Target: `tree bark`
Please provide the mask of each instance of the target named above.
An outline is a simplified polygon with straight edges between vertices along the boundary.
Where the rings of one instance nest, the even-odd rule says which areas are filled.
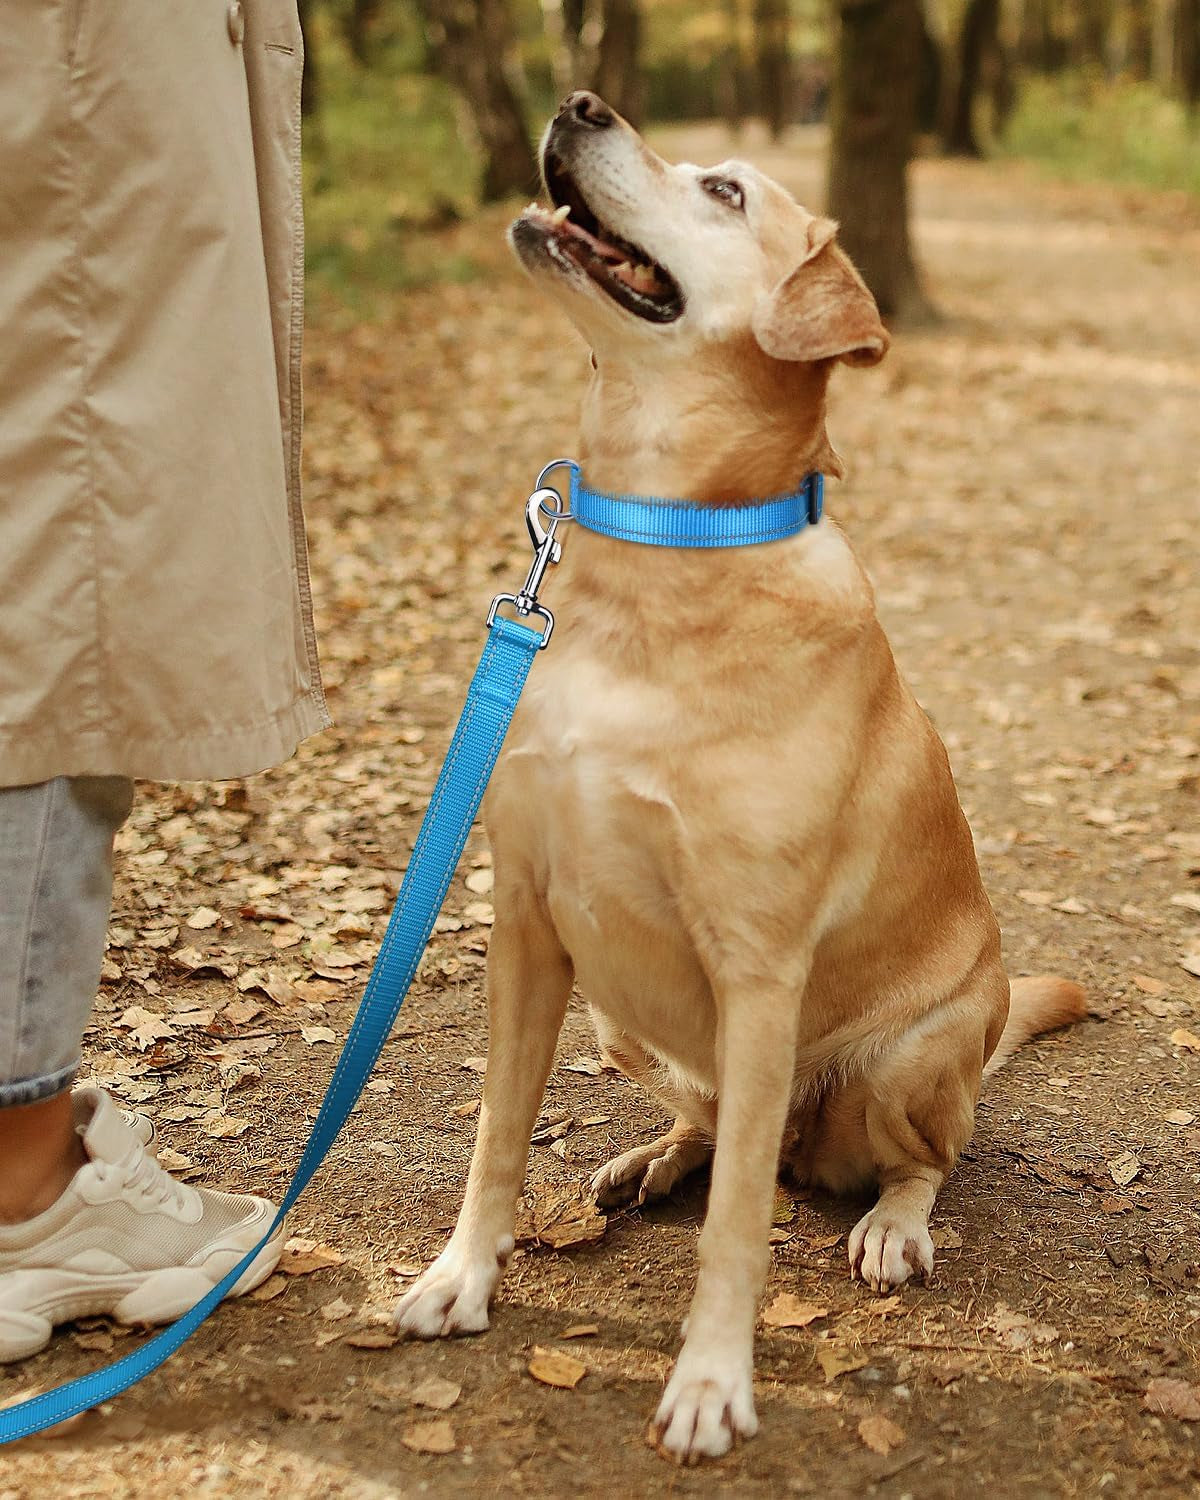
[[[1200,113],[1200,0],[1179,0],[1175,18],[1176,28],[1176,53],[1179,90],[1181,97],[1193,115]]]
[[[837,29],[831,114],[831,147],[828,188],[829,211],[841,224],[840,242],[858,266],[885,316],[904,321],[927,321],[934,313],[922,290],[911,251],[908,208],[908,169],[915,127],[921,32],[920,0],[836,0]]]
[[[506,0],[418,0],[436,67],[462,95],[479,138],[484,160],[481,195],[485,202],[535,190],[538,173],[520,98],[512,83],[510,65],[516,40]]]
[[[788,0],[755,0],[755,47],[759,110],[773,140],[779,140],[788,121],[790,96],[789,11]]]
[[[370,29],[379,12],[380,0],[352,0],[344,18],[344,28],[346,39],[352,54],[360,66],[369,66],[371,59],[371,46]]]
[[[304,118],[316,117],[319,100],[319,76],[315,45],[315,37],[312,25],[312,0],[297,0],[297,9],[304,49],[301,89],[301,113]]]
[[[975,127],[975,103],[980,91],[986,60],[998,48],[999,0],[968,0],[963,19],[942,128],[942,147],[947,155],[979,158],[982,154]]]
[[[635,125],[641,121],[642,95],[639,67],[641,32],[640,0],[602,0],[600,11],[601,28],[592,83],[592,89]]]

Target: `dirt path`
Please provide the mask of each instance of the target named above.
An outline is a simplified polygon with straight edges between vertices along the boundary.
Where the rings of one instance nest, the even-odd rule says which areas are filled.
[[[1200,213],[1169,200],[1047,187],[1015,170],[927,163],[917,171],[918,245],[946,325],[899,341],[879,372],[837,376],[832,431],[851,468],[831,503],[873,571],[898,658],[947,741],[1015,971],[1058,970],[1087,982],[1096,1018],[1030,1048],[988,1088],[973,1145],[939,1202],[940,1262],[935,1283],[882,1304],[846,1279],[843,1236],[860,1208],[815,1197],[781,1203],[769,1299],[785,1288],[829,1310],[802,1331],[763,1331],[758,1354],[760,1437],[715,1469],[676,1473],[641,1445],[690,1290],[704,1186],[667,1207],[611,1220],[601,1241],[569,1252],[535,1249],[517,1258],[487,1337],[464,1344],[386,1347],[371,1319],[442,1243],[460,1198],[486,1041],[480,987],[488,920],[486,851],[474,844],[430,957],[357,1116],[295,1217],[294,1232],[328,1251],[295,1254],[268,1299],[225,1309],[164,1372],[68,1437],[3,1452],[0,1500],[39,1496],[780,1495],[1182,1495],[1200,1492],[1200,1427],[1143,1409],[1149,1381],[1200,1375],[1200,982],[1179,961],[1200,943],[1200,473]],[[455,232],[455,243],[494,264],[496,279],[411,296],[390,323],[310,337],[309,496],[322,631],[337,726],[285,770],[233,788],[147,789],[124,841],[119,907],[90,1065],[127,1101],[155,1114],[176,1168],[210,1185],[270,1188],[289,1172],[345,1030],[479,642],[488,597],[521,575],[523,488],[546,457],[571,449],[582,353],[508,265],[495,220]],[[580,1011],[572,1014],[546,1105],[571,1126],[533,1151],[529,1184],[543,1196],[659,1126],[652,1107],[615,1076],[583,1073],[596,1049]],[[0,1381],[0,1397],[77,1374],[137,1337],[103,1324],[79,1329]],[[549,1389],[525,1373],[535,1344],[574,1353],[589,1371],[575,1390]],[[810,139],[788,153],[743,147],[814,202],[819,162]],[[425,1420],[451,1424],[454,1451],[418,1454],[401,1444]],[[462,1387],[446,1412],[414,1406],[413,1391],[430,1375]],[[666,146],[700,160],[725,154],[718,135],[692,131]]]

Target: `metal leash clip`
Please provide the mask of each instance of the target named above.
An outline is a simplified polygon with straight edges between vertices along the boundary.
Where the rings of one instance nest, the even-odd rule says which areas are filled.
[[[493,626],[500,604],[511,603],[521,620],[536,614],[545,624],[539,649],[544,649],[549,643],[554,627],[554,616],[550,610],[538,602],[538,593],[548,567],[561,559],[562,547],[555,535],[558,525],[572,519],[571,511],[558,490],[544,483],[546,476],[558,467],[569,467],[574,475],[578,468],[573,460],[558,458],[540,472],[534,491],[526,503],[526,521],[534,552],[534,558],[524,584],[517,594],[501,593],[493,599],[487,618],[487,627]]]

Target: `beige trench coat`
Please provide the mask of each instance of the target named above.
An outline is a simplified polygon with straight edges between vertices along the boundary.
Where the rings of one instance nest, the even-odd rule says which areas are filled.
[[[0,787],[66,774],[115,774],[159,779],[227,777],[253,772],[287,757],[302,737],[328,724],[314,643],[299,488],[302,225],[299,175],[301,40],[293,0],[0,0]]]

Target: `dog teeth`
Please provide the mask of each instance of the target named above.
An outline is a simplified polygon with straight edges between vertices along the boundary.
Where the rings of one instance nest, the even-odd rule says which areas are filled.
[[[563,204],[555,210],[551,216],[551,222],[556,225],[561,224],[569,218],[571,210],[569,204]]]

